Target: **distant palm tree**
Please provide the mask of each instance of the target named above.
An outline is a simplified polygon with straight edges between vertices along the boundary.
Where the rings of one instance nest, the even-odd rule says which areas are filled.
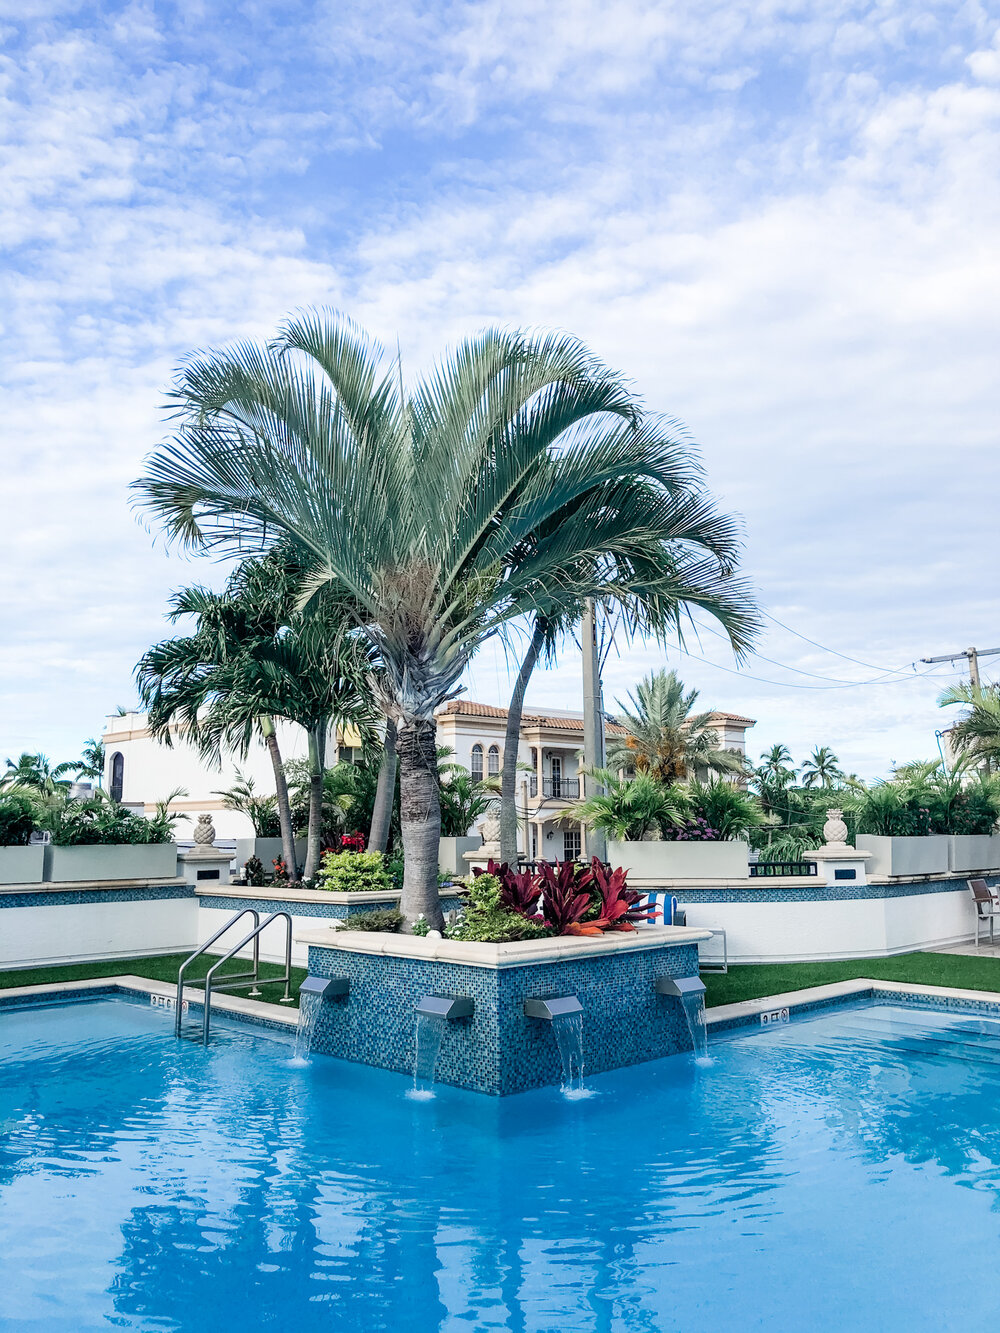
[[[397,726],[405,871],[401,908],[410,923],[422,914],[434,928],[442,925],[437,879],[441,812],[435,757],[435,710],[455,694],[462,674],[482,643],[511,623],[550,609],[556,590],[569,601],[603,594],[644,576],[675,478],[679,443],[670,424],[644,417],[621,375],[610,372],[575,338],[492,330],[463,342],[407,394],[398,366],[345,319],[323,310],[293,318],[270,346],[246,345],[189,359],[179,373],[172,398],[177,424],[172,440],[154,454],[137,489],[174,539],[222,554],[246,553],[288,538],[314,561],[313,589],[333,580],[351,597],[355,622],[373,642],[381,663],[380,703]]]
[[[53,795],[59,792],[67,792],[72,784],[64,775],[76,771],[74,763],[64,763],[53,766],[47,757],[39,752],[34,754],[23,752],[16,761],[6,758],[6,772],[0,780],[0,787],[18,787],[31,789],[46,795]]]
[[[978,689],[968,682],[949,687],[938,699],[939,706],[966,705],[966,710],[950,731],[949,735],[962,767],[982,765],[990,772],[1000,771],[1000,685],[988,684]]]
[[[72,767],[78,777],[95,779],[101,789],[105,763],[105,748],[102,741],[91,738],[86,741],[81,754],[81,759]]]
[[[673,827],[679,826],[690,813],[689,801],[684,791],[678,786],[668,786],[648,772],[638,772],[634,778],[624,778],[611,769],[593,769],[588,772],[603,790],[576,805],[571,812],[574,818],[616,840],[640,841],[650,837],[660,838]]]
[[[692,711],[698,698],[698,690],[686,691],[675,671],[662,670],[648,674],[629,697],[631,708],[622,708],[616,719],[627,734],[611,743],[607,757],[607,768],[647,774],[666,784],[697,777],[699,771],[741,773],[745,771],[744,759],[738,752],[719,748],[717,731],[710,712],[696,714]]]
[[[803,786],[810,788],[817,786],[826,789],[834,787],[844,779],[844,775],[838,764],[838,758],[829,747],[817,747],[802,765],[802,774]]]

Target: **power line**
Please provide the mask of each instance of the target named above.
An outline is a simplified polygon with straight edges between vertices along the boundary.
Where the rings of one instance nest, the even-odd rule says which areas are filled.
[[[781,662],[754,651],[751,655],[783,669],[817,679],[847,686],[865,683],[878,683],[878,678],[871,682],[860,682],[831,677],[824,674],[816,673]],[[728,636],[708,625],[700,625],[695,622],[697,629],[703,629],[725,640]],[[909,678],[903,669],[882,669],[882,676],[897,675]],[[915,664],[911,663],[910,668]]]
[[[849,656],[816,641],[787,625],[768,611],[763,610],[762,614],[788,632],[817,648],[868,669],[890,673],[897,672],[905,675],[905,668],[887,668]]]
[[[803,690],[821,691],[860,687],[876,684],[885,685],[903,683],[907,681],[918,680],[934,675],[933,671],[920,672],[909,675],[901,674],[894,679],[878,678],[872,680],[825,685],[816,685],[800,684],[796,682],[777,681],[757,676],[739,669],[722,666],[679,645],[679,650],[685,655],[718,669],[738,677],[787,689],[792,688]]]
[[[994,656],[1000,654],[1000,648],[988,650],[979,650],[974,647],[953,654],[921,659],[922,662],[930,664],[955,661],[962,657],[966,658],[968,662],[970,675],[970,681],[974,691],[978,692],[981,688],[981,684],[978,663],[979,657]]]

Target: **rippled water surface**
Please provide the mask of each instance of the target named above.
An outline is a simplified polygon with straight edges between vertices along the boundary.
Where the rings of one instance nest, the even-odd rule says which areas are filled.
[[[219,1020],[209,1049],[172,1038],[171,1015],[120,998],[0,1014],[0,1329],[28,1333],[122,1329],[199,1331],[312,1330],[623,1330],[926,1331],[994,1329],[1000,1309],[1000,1023],[935,1012],[883,1007],[856,1008],[718,1042],[706,1067],[682,1056],[587,1081],[594,1096],[569,1100],[553,1090],[498,1101],[438,1087],[434,1099],[412,1100],[404,1078],[315,1056],[307,1067],[290,1067],[291,1047]]]

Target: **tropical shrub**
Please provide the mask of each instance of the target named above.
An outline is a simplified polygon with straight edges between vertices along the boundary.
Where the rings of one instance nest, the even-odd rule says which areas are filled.
[[[351,916],[346,923],[346,928],[352,931],[363,931],[395,933],[399,931],[403,921],[402,913],[397,909],[392,908],[361,912]]]
[[[385,859],[381,853],[373,852],[327,851],[323,855],[317,878],[317,888],[338,892],[384,892],[393,890],[394,883],[385,866]]]
[[[496,873],[482,871],[471,880],[459,924],[448,931],[449,938],[470,942],[504,943],[542,937],[553,933],[540,918],[529,918],[513,910],[505,904],[500,879]]]
[[[40,823],[51,832],[53,845],[62,846],[99,845],[140,845],[168,843],[174,839],[174,822],[183,817],[169,813],[166,802],[158,804],[156,814],[149,818],[134,813],[102,796],[89,799],[71,801],[59,806],[50,807],[41,817]]]
[[[267,879],[265,870],[262,861],[256,856],[250,856],[244,866],[244,877],[247,885],[259,887],[264,886]]]
[[[245,814],[250,819],[257,838],[276,838],[281,836],[281,827],[275,795],[258,794],[255,790],[254,778],[243,775],[237,768],[237,780],[231,788],[212,792],[222,798],[225,808]]]
[[[749,794],[722,778],[715,778],[706,783],[695,780],[687,784],[686,791],[695,824],[710,831],[715,839],[730,841],[745,838],[754,830],[762,826],[766,821],[761,807]]]
[[[636,841],[671,837],[676,829],[683,826],[690,813],[688,798],[681,787],[664,783],[649,773],[640,772],[631,778],[624,778],[609,769],[594,769],[589,774],[605,791],[590,797],[573,808],[572,814],[589,827],[603,831],[606,836],[619,841]]]
[[[16,847],[27,846],[36,824],[36,804],[26,793],[11,792],[0,796],[0,847]]]

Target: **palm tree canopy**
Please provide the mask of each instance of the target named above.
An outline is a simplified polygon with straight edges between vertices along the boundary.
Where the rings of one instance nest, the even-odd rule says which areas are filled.
[[[671,423],[642,419],[624,383],[571,337],[491,331],[464,342],[407,396],[400,389],[398,367],[348,321],[323,310],[291,320],[268,348],[242,344],[225,353],[194,358],[181,370],[172,395],[177,424],[173,439],[153,456],[137,489],[174,538],[227,553],[252,549],[289,536],[312,562],[311,589],[336,581],[377,648],[388,677],[385,704],[399,720],[432,718],[481,642],[513,619],[551,606],[553,590],[580,597],[605,589],[641,588],[650,605],[682,586],[720,618],[738,651],[746,648],[757,626],[749,589],[732,574],[739,546],[736,526],[704,494],[689,443]]]
[[[966,710],[950,730],[951,741],[963,767],[984,764],[992,771],[1000,767],[1000,685],[988,684],[978,689],[968,682],[956,685],[943,692],[938,701],[940,706],[964,705]]]
[[[802,764],[802,773],[803,785],[808,788],[815,786],[829,788],[834,786],[843,779],[844,775],[839,766],[838,758],[829,747],[824,746],[816,748],[806,761]]]
[[[629,697],[630,707],[619,706],[622,710],[615,719],[628,733],[611,744],[607,758],[608,767],[650,774],[661,782],[672,783],[696,776],[698,769],[737,773],[745,771],[743,757],[736,752],[719,749],[717,732],[711,712],[693,713],[699,691],[687,691],[675,671],[660,669],[644,678]]]
[[[49,795],[70,789],[71,784],[64,775],[77,771],[77,766],[69,762],[53,766],[44,754],[23,752],[16,761],[6,758],[5,771],[0,781],[0,787],[14,787],[27,788]]]

